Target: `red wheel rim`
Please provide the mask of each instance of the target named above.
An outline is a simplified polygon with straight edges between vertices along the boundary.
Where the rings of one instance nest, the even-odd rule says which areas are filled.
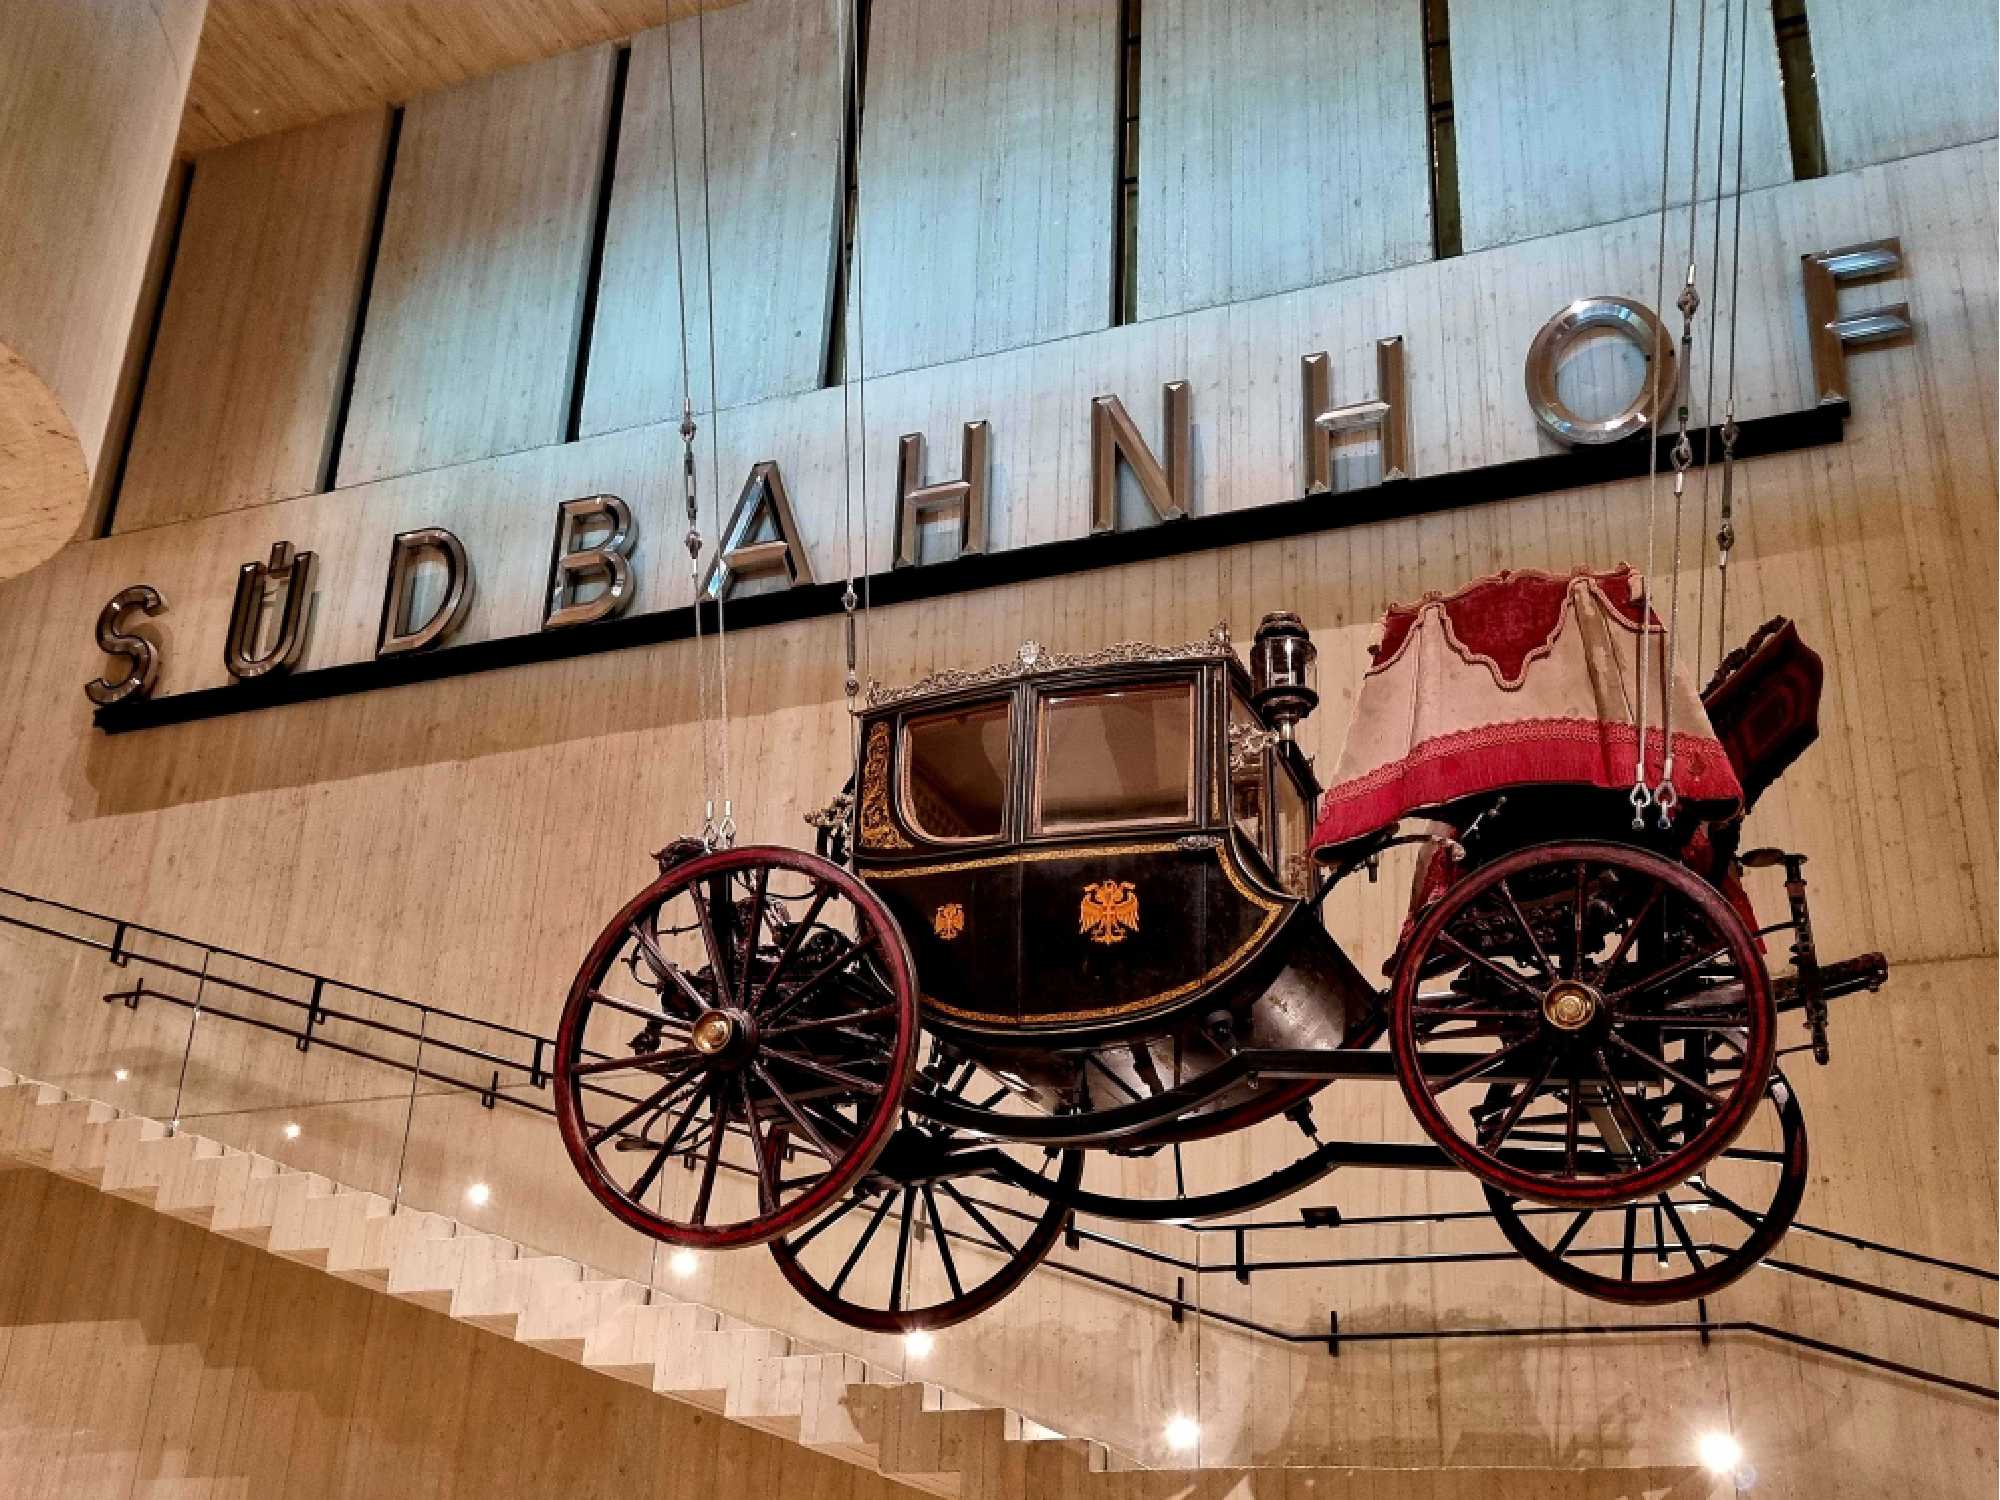
[[[567,1152],[590,1192],[621,1221],[649,1236],[690,1248],[718,1249],[762,1243],[809,1223],[867,1173],[893,1132],[916,1055],[918,1024],[913,961],[892,917],[850,872],[810,854],[785,848],[749,847],[706,854],[670,869],[621,909],[595,941],[571,986],[557,1035],[553,1076],[557,1117]],[[676,1216],[646,1203],[676,1155],[692,1159],[698,1186],[692,1212]],[[724,1169],[755,1181],[756,1211],[711,1223],[715,1189]],[[805,878],[810,894],[798,897],[772,887],[776,871]],[[611,1158],[626,1149],[645,1159],[637,1173],[620,1173]],[[837,904],[852,923],[851,934],[829,925],[825,914]],[[622,995],[604,988],[621,965],[633,976]],[[641,1023],[623,1052],[606,1038]],[[637,1093],[615,1087],[622,1074],[646,1079]],[[786,1163],[806,1159],[806,1176],[786,1177]],[[668,910],[696,918],[686,925],[661,921]],[[708,960],[697,970],[684,957],[692,950]]]
[[[1390,1006],[1390,1035],[1399,1081],[1419,1124],[1447,1154],[1483,1181],[1515,1196],[1557,1205],[1602,1206],[1640,1199],[1683,1181],[1733,1140],[1754,1113],[1772,1076],[1776,1013],[1756,939],[1724,897],[1676,861],[1621,844],[1574,842],[1525,848],[1466,875],[1424,914],[1399,958]],[[1467,1125],[1453,1119],[1442,1096],[1463,1085],[1505,1071],[1517,1086],[1504,1105],[1476,1109]],[[1528,1150],[1509,1141],[1538,1098],[1562,1101],[1562,1142],[1556,1150]],[[1675,1053],[1703,1037],[1701,1066]],[[1424,988],[1453,970],[1452,990],[1442,994]],[[1468,1039],[1492,1043],[1484,1052],[1457,1050]],[[1674,1110],[1690,1116],[1674,1130]]]

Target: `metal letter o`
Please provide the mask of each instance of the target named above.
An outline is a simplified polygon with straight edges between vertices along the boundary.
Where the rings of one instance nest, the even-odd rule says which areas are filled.
[[[1643,430],[1651,421],[1651,397],[1657,388],[1663,408],[1673,402],[1678,392],[1676,355],[1670,335],[1652,311],[1641,303],[1624,297],[1596,296],[1575,300],[1543,325],[1533,340],[1526,360],[1526,385],[1530,405],[1541,428],[1565,445],[1600,445],[1618,441]],[[1619,414],[1600,420],[1586,420],[1562,402],[1557,390],[1557,375],[1564,356],[1577,337],[1594,328],[1611,328],[1622,334],[1648,355],[1648,372],[1637,395]]]

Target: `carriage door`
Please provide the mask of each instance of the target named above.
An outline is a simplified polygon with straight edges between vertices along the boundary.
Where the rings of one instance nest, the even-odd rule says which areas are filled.
[[[897,798],[904,823],[923,843],[927,857],[897,871],[874,871],[874,888],[889,902],[915,957],[925,1001],[934,1016],[977,1024],[1011,1024],[1018,1008],[1019,867],[1003,853],[1011,821],[1012,695],[910,715],[902,724]]]
[[[1175,843],[1197,821],[1196,679],[1191,675],[1164,680],[1046,689],[1036,697],[1034,791],[1023,883],[1024,1017],[1031,1020],[1116,1024],[1174,999],[1202,969],[1204,909],[1200,865]]]

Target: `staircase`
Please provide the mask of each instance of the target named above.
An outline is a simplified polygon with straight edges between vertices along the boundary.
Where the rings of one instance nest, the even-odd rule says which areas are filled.
[[[1170,1471],[1138,1469],[1098,1442],[1065,1436],[1005,1408],[978,1405],[932,1383],[893,1379],[851,1355],[800,1350],[789,1337],[629,1280],[602,1277],[574,1260],[545,1255],[435,1213],[393,1208],[388,1200],[168,1126],[0,1069],[0,1157],[43,1168],[309,1266],[858,1465],[918,1491],[965,1500],[1031,1496],[1059,1500],[1245,1500],[1315,1494],[1349,1500],[1489,1500],[1532,1496],[1555,1500],[1690,1500],[1712,1493],[1701,1471],[1673,1466],[1626,1470],[1273,1468]]]

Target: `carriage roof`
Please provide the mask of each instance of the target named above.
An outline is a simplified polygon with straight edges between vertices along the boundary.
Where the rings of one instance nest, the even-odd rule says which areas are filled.
[[[871,681],[864,715],[942,700],[977,691],[1011,688],[1024,682],[1069,675],[1086,676],[1100,672],[1122,677],[1132,667],[1192,665],[1218,661],[1227,663],[1233,676],[1248,684],[1248,673],[1235,650],[1226,624],[1219,624],[1200,640],[1172,646],[1133,641],[1120,642],[1094,651],[1078,653],[1050,652],[1035,640],[1024,641],[1014,658],[979,669],[944,669],[905,687],[888,687]]]

